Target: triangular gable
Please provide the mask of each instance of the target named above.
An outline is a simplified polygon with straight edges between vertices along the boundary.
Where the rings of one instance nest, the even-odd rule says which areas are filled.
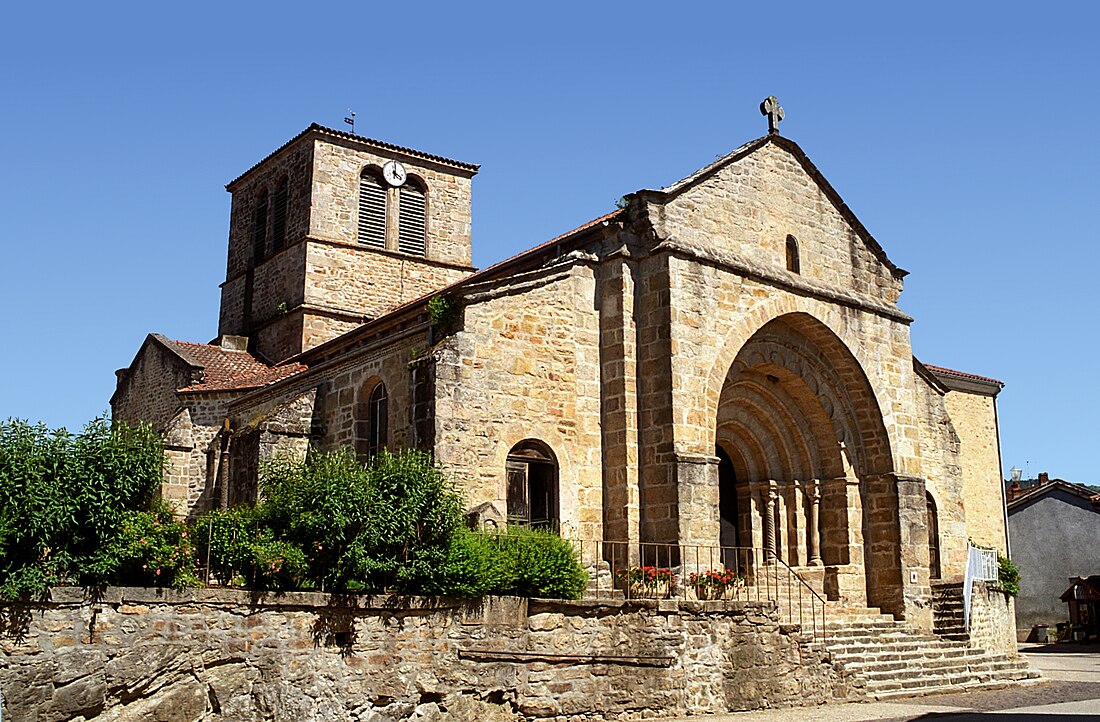
[[[181,374],[188,368],[192,377],[201,372],[202,364],[181,352],[170,339],[160,334],[150,333],[146,337],[128,366],[116,372],[118,382],[109,403],[113,406],[119,398],[128,388],[131,375],[138,365],[140,360],[153,348],[167,354],[169,358],[175,359]]]
[[[747,143],[692,174],[660,190],[641,190],[633,195],[641,199],[661,203],[667,203],[713,178],[723,170],[771,144],[783,149],[794,157],[806,173],[877,259],[899,280],[909,274],[892,262],[881,245],[871,234],[797,143],[777,134],[770,134]]]

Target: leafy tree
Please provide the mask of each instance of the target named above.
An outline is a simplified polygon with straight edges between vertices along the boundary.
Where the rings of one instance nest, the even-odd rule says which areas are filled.
[[[116,572],[101,554],[108,545],[116,543],[130,512],[147,510],[161,479],[162,448],[159,436],[147,425],[134,427],[100,418],[89,423],[79,435],[15,419],[0,423],[0,596],[11,598],[26,594],[43,593],[49,585],[73,581],[85,584],[102,584]]]

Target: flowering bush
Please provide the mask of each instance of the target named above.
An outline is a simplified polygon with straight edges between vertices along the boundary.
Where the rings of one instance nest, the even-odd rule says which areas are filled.
[[[691,573],[688,578],[689,585],[697,588],[702,587],[720,590],[735,589],[743,587],[745,583],[745,579],[729,569],[722,569],[718,570],[709,570],[699,573]]]
[[[670,568],[651,566],[634,566],[616,570],[616,577],[621,580],[630,584],[640,584],[650,586],[655,586],[661,583],[673,584],[677,578]]]
[[[152,510],[126,512],[122,517],[117,535],[97,550],[87,569],[94,578],[117,584],[179,588],[199,585],[192,543],[186,525],[173,519],[171,509],[162,502],[152,504]]]

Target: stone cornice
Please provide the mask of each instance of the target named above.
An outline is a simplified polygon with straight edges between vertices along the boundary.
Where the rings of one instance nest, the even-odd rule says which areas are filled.
[[[478,271],[474,266],[433,259],[404,253],[390,249],[369,247],[359,244],[307,235],[288,244],[266,258],[257,266],[253,270],[269,263],[274,259],[290,250],[307,243],[312,243],[334,247],[339,247],[360,252],[378,254],[398,260],[411,261],[417,263],[435,267],[462,271],[472,274]],[[233,282],[246,277],[248,269],[227,277],[223,282],[219,284],[219,288],[223,288]]]
[[[674,238],[669,238],[658,244],[654,251],[666,251],[674,255],[711,264],[745,277],[779,287],[792,292],[810,296],[833,303],[837,303],[903,323],[910,324],[914,319],[896,307],[866,294],[812,280],[787,271],[780,271],[753,261],[740,254],[729,251],[721,251],[696,246]]]

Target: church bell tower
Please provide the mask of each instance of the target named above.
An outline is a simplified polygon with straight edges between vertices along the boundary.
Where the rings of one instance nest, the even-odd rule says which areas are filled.
[[[314,124],[227,185],[232,201],[226,281],[221,286],[220,335],[248,336],[250,350],[271,363],[283,361],[336,337],[399,306],[462,279],[475,270],[471,265],[471,182],[479,167]]]

